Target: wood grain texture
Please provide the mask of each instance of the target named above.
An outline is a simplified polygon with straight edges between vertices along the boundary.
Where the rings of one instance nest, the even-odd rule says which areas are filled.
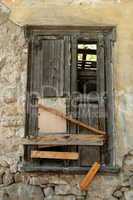
[[[77,125],[79,125],[79,126],[84,128],[97,134],[104,135],[105,135],[107,134],[103,131],[97,129],[82,122],[78,120],[74,119],[70,116],[67,116],[63,113],[53,108],[48,107],[43,105],[39,103],[38,106],[39,107],[45,110],[46,111],[54,114],[61,117],[62,118],[71,122]]]
[[[25,141],[25,146],[26,144],[29,145],[56,145],[85,145],[98,146],[96,145],[102,146],[105,142],[106,138],[104,136],[100,135],[83,134],[79,135],[75,134],[47,134],[49,135],[40,136],[42,137],[37,136],[35,137],[31,137],[26,143]]]
[[[44,151],[31,151],[31,158],[35,158],[50,159],[56,159],[71,160],[75,160],[79,159],[79,154],[74,152],[60,152]]]
[[[90,185],[94,178],[96,174],[99,170],[100,168],[100,164],[96,162],[95,162],[91,169],[89,171],[80,183],[80,188],[83,192],[83,190],[87,190],[89,185]]]

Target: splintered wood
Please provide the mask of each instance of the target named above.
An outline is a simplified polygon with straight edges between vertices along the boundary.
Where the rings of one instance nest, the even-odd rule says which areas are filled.
[[[90,170],[83,179],[80,183],[80,188],[82,191],[85,190],[83,191],[87,190],[89,185],[90,185],[94,178],[96,174],[99,170],[100,168],[100,164],[96,162],[95,162],[91,169]]]
[[[39,103],[38,106],[40,108],[41,108],[46,111],[54,114],[55,115],[59,116],[64,119],[73,123],[79,126],[88,130],[89,131],[91,131],[97,134],[103,135],[107,134],[105,132],[95,128],[84,123],[78,120],[74,119],[70,116],[67,116],[63,113],[53,108],[45,106]]]
[[[79,154],[75,152],[61,152],[45,151],[31,151],[31,158],[35,158],[50,159],[56,159],[71,160],[78,160],[79,158]]]

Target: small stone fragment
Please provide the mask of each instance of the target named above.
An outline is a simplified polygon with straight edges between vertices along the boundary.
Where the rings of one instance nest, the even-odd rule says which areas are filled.
[[[23,182],[23,178],[21,173],[17,172],[14,177],[16,183]]]
[[[133,177],[132,175],[129,179],[129,183],[131,188],[133,189]]]
[[[16,162],[14,165],[13,163],[10,167],[10,169],[11,173],[16,173],[18,169]]]
[[[4,167],[5,168],[9,168],[11,166],[7,163],[8,162],[3,160],[1,161],[0,162],[0,166]]]
[[[119,190],[118,190],[114,192],[113,195],[113,196],[117,198],[121,198],[123,195],[121,191]]]
[[[3,176],[5,172],[6,171],[4,167],[0,167],[0,176]]]
[[[10,170],[6,170],[5,174],[3,176],[3,184],[6,186],[12,184],[14,182],[14,178],[12,174],[11,175]]]
[[[53,188],[51,187],[47,187],[43,189],[45,196],[46,197],[48,197],[53,196],[54,192]]]
[[[3,184],[3,179],[1,175],[0,178],[0,185]]]
[[[125,192],[125,193],[124,197],[125,195],[125,200],[133,200],[133,191],[129,191]]]

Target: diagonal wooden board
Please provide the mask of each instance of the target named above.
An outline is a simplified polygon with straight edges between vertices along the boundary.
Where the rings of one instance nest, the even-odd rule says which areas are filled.
[[[78,120],[74,119],[70,116],[67,116],[63,113],[53,108],[48,107],[43,105],[39,103],[38,106],[40,108],[41,108],[46,111],[54,114],[55,115],[59,116],[64,119],[69,121],[77,125],[82,127],[83,128],[88,129],[86,130],[91,131],[93,132],[100,135],[106,135],[106,134],[105,132],[95,128],[84,123]]]
[[[31,151],[31,158],[35,158],[50,159],[59,159],[63,160],[61,159],[66,160],[78,160],[79,158],[79,153],[73,152],[61,152],[45,151]]]
[[[79,185],[80,185],[80,189],[83,191],[84,191],[88,190],[88,186],[90,185],[94,178],[96,174],[100,168],[100,164],[97,162],[95,162],[89,171],[85,176],[82,181],[81,181]]]

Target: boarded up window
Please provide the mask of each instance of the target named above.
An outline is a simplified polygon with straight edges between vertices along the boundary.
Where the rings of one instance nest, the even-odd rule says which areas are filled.
[[[76,29],[72,31],[56,30],[34,30],[30,29],[29,54],[28,83],[27,111],[26,126],[27,135],[42,136],[46,136],[50,134],[51,139],[52,138],[51,133],[57,140],[57,145],[54,141],[53,147],[49,149],[49,144],[47,147],[50,151],[56,150],[61,151],[73,151],[79,154],[79,159],[74,161],[72,160],[68,161],[68,160],[61,161],[33,159],[29,158],[30,162],[41,167],[51,168],[53,166],[58,168],[63,167],[86,167],[91,166],[93,162],[98,161],[105,164],[108,156],[109,159],[110,154],[108,150],[108,144],[99,143],[99,141],[87,143],[77,140],[77,144],[75,143],[70,144],[69,139],[69,135],[73,134],[76,135],[81,135],[84,137],[92,134],[95,139],[96,134],[84,129],[48,112],[45,112],[38,107],[38,102],[42,101],[42,104],[51,108],[54,108],[66,115],[70,114],[73,119],[79,120],[87,125],[90,125],[95,128],[111,133],[111,127],[109,130],[109,120],[113,120],[113,115],[110,115],[108,109],[107,109],[112,97],[111,89],[112,85],[107,85],[108,78],[111,74],[109,70],[111,66],[111,52],[112,46],[107,47],[110,42],[110,32],[104,29],[100,31],[85,29],[84,31],[78,32]],[[45,150],[46,141],[44,141],[45,145],[33,144],[35,145],[25,146],[25,150],[30,158],[31,150]],[[59,142],[55,135],[58,133],[62,134],[61,139]],[[67,144],[60,145],[65,140]],[[63,134],[68,134],[63,137]],[[107,101],[108,95],[109,97],[108,101]],[[57,104],[53,104],[54,101]],[[76,141],[74,138],[72,141]]]

